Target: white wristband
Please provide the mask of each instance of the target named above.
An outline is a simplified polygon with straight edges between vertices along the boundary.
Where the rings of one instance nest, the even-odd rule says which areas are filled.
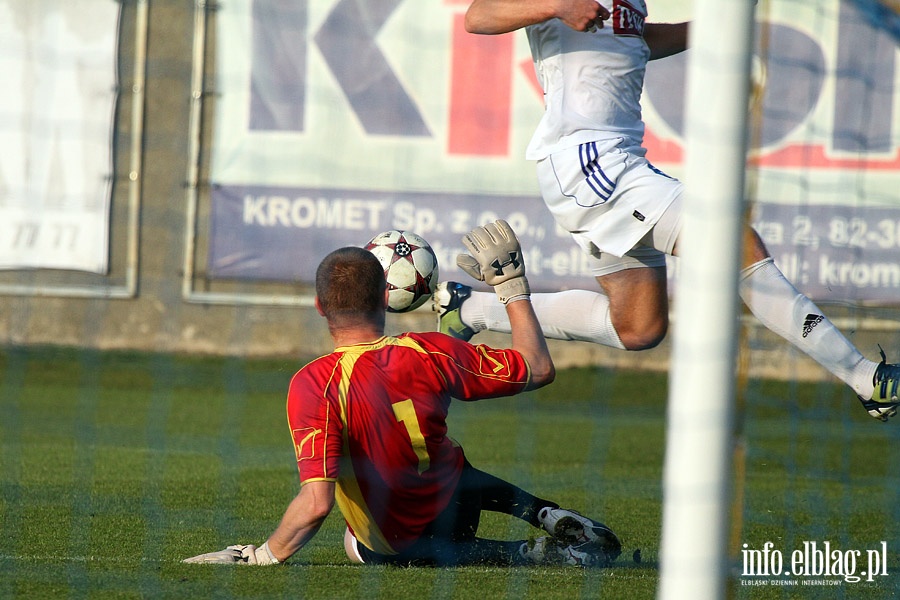
[[[495,285],[494,288],[500,302],[504,305],[511,301],[530,297],[530,288],[526,276],[520,276]]]
[[[260,547],[259,547],[256,553],[258,564],[280,564],[280,562],[274,555],[271,551],[268,545],[267,541]],[[264,553],[263,557],[260,555]]]

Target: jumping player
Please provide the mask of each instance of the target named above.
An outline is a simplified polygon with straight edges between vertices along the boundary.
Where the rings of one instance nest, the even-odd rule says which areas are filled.
[[[466,11],[466,30],[479,34],[499,34],[525,28],[547,107],[525,155],[536,162],[542,198],[558,224],[568,232],[586,254],[602,293],[579,290],[533,295],[534,308],[547,338],[584,340],[626,350],[654,348],[665,336],[668,326],[668,303],[665,255],[677,256],[682,214],[682,183],[657,169],[645,157],[640,99],[647,61],[679,53],[687,48],[688,24],[646,23],[647,9],[644,0],[474,0]],[[814,303],[798,291],[779,270],[756,231],[745,224],[739,295],[762,324],[806,353],[854,390],[868,414],[883,421],[897,413],[900,366],[888,364],[882,351],[880,364],[864,358]],[[440,330],[468,341],[479,330],[510,331],[502,309],[489,294],[473,292],[469,286],[449,281],[440,285],[433,298]]]
[[[266,565],[286,561],[315,535],[336,501],[346,521],[345,549],[352,562],[405,565],[532,564],[607,565],[622,551],[619,541],[611,529],[477,469],[468,462],[461,447],[448,436],[446,419],[452,398],[471,400],[511,395],[548,384],[556,377],[554,367],[532,307],[518,240],[504,221],[473,229],[463,240],[472,254],[466,268],[493,287],[507,311],[512,333],[512,350],[472,345],[437,332],[384,336],[387,295],[383,269],[372,253],[354,246],[334,251],[323,260],[316,273],[316,307],[327,321],[335,350],[308,364],[294,375],[288,392],[287,413],[302,486],[276,530],[262,546],[238,545],[185,560],[194,563],[240,563]],[[482,509],[516,516],[549,533],[533,542],[488,540],[476,536]]]

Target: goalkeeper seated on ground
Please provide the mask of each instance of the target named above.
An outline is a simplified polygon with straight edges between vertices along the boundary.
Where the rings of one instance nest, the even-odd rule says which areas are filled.
[[[310,541],[337,502],[347,524],[343,545],[351,562],[421,566],[561,564],[605,567],[621,553],[620,541],[609,528],[469,465],[462,448],[447,435],[447,415],[452,398],[471,400],[508,396],[551,383],[556,372],[532,307],[519,241],[506,222],[499,221],[474,229],[462,239],[470,254],[459,257],[461,267],[493,287],[508,312],[512,328],[512,349],[497,349],[468,343],[438,332],[408,333],[393,337],[384,335],[387,295],[383,269],[372,253],[352,246],[336,250],[323,259],[316,272],[316,308],[326,318],[335,351],[306,365],[294,375],[289,388],[287,412],[302,485],[273,534],[261,545],[237,545],[184,560],[190,563],[238,563],[265,565],[282,563]],[[547,533],[533,542],[488,540],[476,536],[482,509],[516,516]]]

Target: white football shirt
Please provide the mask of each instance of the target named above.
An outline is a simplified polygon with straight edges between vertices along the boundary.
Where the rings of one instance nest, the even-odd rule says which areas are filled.
[[[587,142],[619,138],[625,138],[626,144],[640,146],[644,132],[640,103],[646,65],[650,52],[643,38],[647,10],[645,0],[610,0],[605,0],[602,4],[610,10],[612,17],[594,32],[581,32],[573,30],[557,19],[530,26],[526,30],[539,82],[544,90],[545,112],[526,151],[526,159],[540,160],[557,151]]]

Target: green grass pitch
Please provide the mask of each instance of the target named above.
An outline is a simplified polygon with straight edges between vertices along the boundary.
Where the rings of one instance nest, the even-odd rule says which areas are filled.
[[[350,566],[341,548],[342,521],[336,510],[313,542],[280,568],[180,564],[180,559],[235,543],[262,543],[299,486],[284,413],[286,386],[299,361],[257,361],[52,349],[0,348],[0,598],[198,598],[202,597],[387,598],[537,598],[653,598],[657,590],[665,430],[666,374],[592,368],[562,370],[553,386],[516,398],[454,405],[450,433],[463,444],[473,465],[607,523],[621,536],[626,550],[615,566],[606,569],[512,568],[406,569]],[[739,512],[743,526],[736,534],[731,598],[886,598],[900,595],[900,528],[896,525],[900,478],[894,459],[900,423],[880,424],[864,414],[848,389],[836,383],[800,384],[750,380],[743,390],[742,434],[746,456]],[[811,540],[844,552],[877,548],[885,541],[888,575],[854,583],[831,577],[832,584],[783,585],[785,579],[742,575],[741,545],[758,550],[768,541],[786,557]],[[514,539],[536,534],[528,525],[491,513],[482,520],[481,536]],[[639,565],[631,560],[638,547],[644,558]]]

